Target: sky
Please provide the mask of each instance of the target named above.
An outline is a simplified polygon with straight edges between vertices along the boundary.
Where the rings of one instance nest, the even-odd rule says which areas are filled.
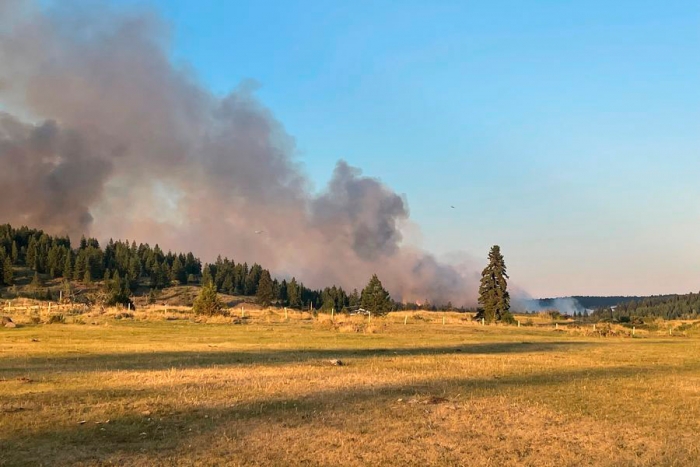
[[[465,2],[435,1],[312,1],[115,0],[111,3],[149,8],[165,18],[170,30],[172,60],[221,96],[240,86],[257,87],[256,94],[295,139],[298,160],[318,190],[325,185],[340,157],[406,196],[416,228],[407,229],[406,240],[445,257],[460,252],[485,260],[491,244],[501,245],[512,282],[533,296],[684,293],[700,289],[700,1]]]

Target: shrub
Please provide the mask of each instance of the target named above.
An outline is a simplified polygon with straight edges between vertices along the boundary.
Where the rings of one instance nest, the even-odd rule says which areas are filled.
[[[121,312],[123,313],[119,313],[114,316],[114,319],[118,320],[125,319],[133,319],[134,317],[133,313],[125,312]]]
[[[513,315],[508,311],[505,312],[501,314],[501,321],[504,323],[512,325],[517,323],[517,321]]]
[[[201,292],[195,300],[193,307],[193,311],[197,314],[211,316],[221,314],[223,314],[223,305],[219,299],[214,284],[210,282],[203,286]]]
[[[65,316],[62,314],[53,314],[51,315],[50,315],[47,321],[47,324],[65,324]]]

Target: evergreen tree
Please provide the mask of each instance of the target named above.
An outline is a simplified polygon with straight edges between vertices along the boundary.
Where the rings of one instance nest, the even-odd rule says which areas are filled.
[[[274,296],[273,283],[270,274],[268,270],[263,270],[258,284],[256,296],[258,304],[263,307],[267,307],[273,302]]]
[[[13,264],[18,264],[19,260],[19,253],[18,246],[15,240],[12,242],[11,255],[11,260]]]
[[[122,281],[118,271],[115,269],[112,279],[109,283],[109,291],[106,303],[109,306],[113,306],[117,304],[130,305],[132,309],[134,308],[133,303],[130,298],[128,284],[124,281]]]
[[[352,293],[349,297],[349,305],[351,308],[354,307],[358,307],[360,304],[360,297],[357,289],[353,289]]]
[[[70,250],[69,252],[68,250],[64,262],[62,276],[67,279],[70,279],[73,275],[73,269]]]
[[[287,297],[288,285],[286,280],[283,280],[280,284],[277,296],[278,302],[284,305],[287,304]]]
[[[209,316],[223,313],[223,305],[219,299],[217,293],[214,283],[210,281],[202,287],[201,292],[195,300],[193,306],[193,311],[197,314],[201,314]]]
[[[13,269],[12,262],[11,258],[9,256],[5,258],[3,268],[3,280],[4,284],[8,286],[13,285],[14,281]]]
[[[77,256],[75,260],[73,271],[73,275],[74,279],[78,281],[83,279],[86,271],[85,266],[85,258],[83,252],[85,250],[81,250]]]
[[[245,295],[251,296],[256,295],[259,282],[260,278],[262,274],[262,268],[259,264],[254,264],[250,269],[247,276],[245,280]]]
[[[173,261],[170,273],[170,280],[175,281],[182,285],[186,283],[187,277],[186,272],[183,265],[178,257],[176,256]]]
[[[31,237],[28,244],[27,249],[25,262],[26,260],[26,265],[32,268],[36,271],[38,270],[37,246],[35,238]]]
[[[64,301],[69,301],[72,295],[72,288],[70,283],[68,279],[64,279],[62,285],[62,296]]]
[[[201,283],[203,286],[208,284],[213,283],[213,277],[212,277],[210,265],[206,264],[205,264],[202,270],[202,274]]]
[[[291,281],[287,285],[287,295],[288,303],[291,308],[300,308],[302,305],[301,293],[301,289],[298,284],[294,276]]]
[[[139,280],[141,276],[141,262],[137,256],[132,256],[129,260],[128,272],[127,277],[128,275],[129,287],[134,291],[138,285]],[[134,246],[135,249],[135,243]]]
[[[148,303],[151,304],[155,304],[157,298],[156,289],[150,289],[148,296]]]
[[[510,298],[507,289],[507,282],[508,276],[506,270],[506,266],[498,245],[494,245],[489,252],[489,263],[482,273],[480,285],[478,303],[482,306],[477,314],[476,319],[483,319],[488,323],[495,321],[506,320],[510,320],[511,316],[509,311],[510,307]]]
[[[360,300],[361,306],[374,314],[384,314],[391,310],[392,306],[392,302],[389,293],[384,289],[382,284],[376,274],[374,274],[367,285],[362,291]]]
[[[33,279],[30,285],[32,289],[37,290],[43,286],[43,281],[42,281],[40,276],[39,276],[38,272],[35,271],[33,278]]]

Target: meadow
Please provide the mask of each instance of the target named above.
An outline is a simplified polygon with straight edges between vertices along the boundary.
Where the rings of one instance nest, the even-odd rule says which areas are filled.
[[[247,315],[199,321],[182,309],[120,316],[103,312],[65,318],[63,324],[34,324],[28,319],[15,329],[0,328],[0,465],[376,465],[687,466],[700,464],[700,338],[689,333],[638,332],[634,337],[605,337],[557,326],[482,326],[457,313],[393,313],[383,318],[334,316],[315,318],[308,313],[250,310]]]

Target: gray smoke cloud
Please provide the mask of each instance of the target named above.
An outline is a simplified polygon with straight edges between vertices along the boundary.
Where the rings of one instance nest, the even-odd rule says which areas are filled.
[[[363,176],[361,171],[340,160],[328,185],[319,195],[312,194],[309,181],[294,158],[296,144],[272,114],[255,98],[252,83],[244,83],[224,98],[216,96],[199,84],[189,70],[175,67],[168,58],[167,29],[152,12],[118,9],[93,2],[62,2],[48,12],[27,1],[11,0],[0,5],[0,184],[4,187],[0,211],[2,221],[39,227],[76,238],[85,233],[99,237],[129,238],[178,250],[192,250],[208,261],[220,253],[241,261],[256,261],[284,276],[295,275],[313,288],[335,283],[349,289],[362,287],[372,273],[378,274],[395,299],[474,304],[476,290],[472,270],[443,263],[422,250],[402,244],[402,226],[410,220],[407,201],[376,179]]]

